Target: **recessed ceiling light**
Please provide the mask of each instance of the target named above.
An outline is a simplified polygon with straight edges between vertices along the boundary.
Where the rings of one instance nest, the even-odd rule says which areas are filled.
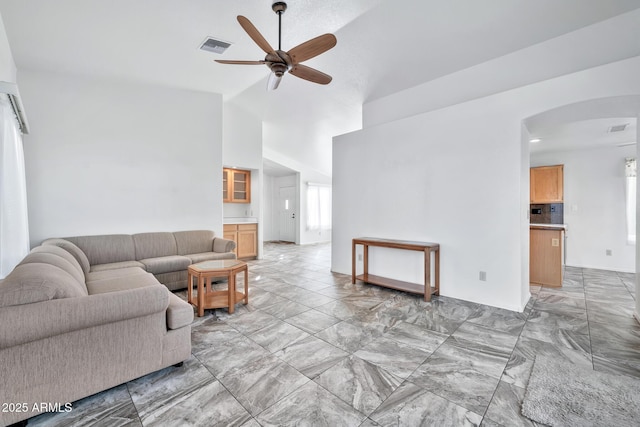
[[[532,138],[531,140],[530,138],[530,143],[536,143],[541,142],[541,139],[539,138]]]

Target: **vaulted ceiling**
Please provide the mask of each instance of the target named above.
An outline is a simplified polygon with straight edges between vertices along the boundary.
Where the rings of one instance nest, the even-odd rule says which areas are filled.
[[[336,34],[339,42],[334,49],[305,63],[333,76],[333,83],[321,86],[286,75],[277,91],[266,93],[266,83],[269,70],[265,67],[215,64],[214,59],[262,60],[264,54],[245,33],[236,20],[237,15],[247,16],[273,46],[277,45],[278,21],[269,0],[224,1],[220,0],[0,0],[0,10],[18,69],[35,69],[140,81],[182,88],[220,93],[228,100],[235,98],[263,120],[307,127],[312,121],[318,131],[330,136],[359,128],[361,104],[551,39],[640,7],[639,0],[348,0],[290,0],[282,21],[283,51],[315,36],[329,32]],[[208,35],[233,43],[223,55],[202,51],[198,48]]]

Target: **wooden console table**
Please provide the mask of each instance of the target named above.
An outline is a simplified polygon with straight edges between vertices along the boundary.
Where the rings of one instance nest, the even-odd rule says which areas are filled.
[[[354,285],[357,279],[369,283],[403,291],[420,294],[424,294],[424,301],[430,302],[432,294],[439,295],[439,243],[408,241],[362,237],[352,239],[352,282]],[[424,252],[424,284],[417,284],[369,274],[368,271],[368,250],[369,246],[392,248]],[[363,245],[363,262],[364,272],[360,275],[356,275],[356,245]],[[435,256],[434,286],[431,286],[431,252],[434,252]]]

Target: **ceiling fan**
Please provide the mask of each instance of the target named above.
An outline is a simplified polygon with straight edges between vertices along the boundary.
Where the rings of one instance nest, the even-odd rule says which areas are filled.
[[[216,60],[216,62],[227,64],[250,65],[258,65],[265,64],[271,71],[268,82],[268,89],[274,90],[278,87],[283,75],[286,71],[295,76],[316,83],[325,85],[331,82],[332,77],[316,69],[300,64],[327,51],[335,46],[337,42],[336,37],[332,34],[325,34],[307,41],[291,49],[287,52],[281,50],[281,17],[287,7],[286,2],[273,2],[272,9],[279,17],[279,32],[278,49],[274,50],[253,24],[246,17],[239,15],[237,19],[241,26],[259,47],[267,54],[264,60],[254,61],[224,60]]]

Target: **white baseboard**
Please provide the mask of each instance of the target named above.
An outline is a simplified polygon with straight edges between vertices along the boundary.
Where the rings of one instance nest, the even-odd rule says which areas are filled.
[[[598,270],[612,271],[624,273],[636,273],[636,271],[634,270],[620,269],[613,269],[609,267],[596,266],[590,265],[572,265],[566,264],[565,267],[580,268]]]

